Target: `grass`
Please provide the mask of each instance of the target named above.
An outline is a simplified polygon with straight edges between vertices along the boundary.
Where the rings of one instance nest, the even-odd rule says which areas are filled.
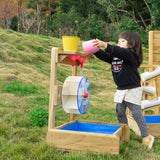
[[[120,146],[120,155],[100,154],[95,154],[87,151],[67,152],[60,151],[53,146],[48,146],[46,142],[46,135],[48,127],[45,119],[40,119],[43,114],[45,117],[48,110],[49,100],[50,57],[51,47],[62,47],[62,40],[57,38],[38,35],[18,33],[11,30],[0,29],[0,159],[6,160],[47,160],[51,159],[58,160],[118,160],[123,160],[160,159],[160,145],[159,147],[160,140],[156,139],[152,150],[149,150],[141,144],[142,139],[131,131],[130,141]],[[116,89],[112,77],[110,70],[110,65],[97,59],[85,61],[83,69],[78,66],[78,75],[88,76],[92,87],[91,105],[87,113],[83,115],[76,115],[75,119],[105,122],[111,122],[118,123],[115,111],[115,104],[113,101],[113,97]],[[72,68],[68,65],[58,64],[57,75],[57,84],[62,85],[67,76],[71,76]],[[62,105],[56,106],[56,126],[69,122],[69,115],[64,112]],[[144,63],[147,63],[148,51],[145,47],[144,50]],[[45,124],[37,126],[32,122],[41,122],[44,120]],[[79,43],[79,51],[82,51],[81,42]],[[30,116],[31,114],[36,120],[31,121]],[[27,115],[26,111],[29,111]]]
[[[18,95],[22,95],[23,96],[25,94],[33,94],[37,92],[37,87],[33,85],[24,84],[23,82],[23,84],[20,82],[15,80],[10,84],[8,84],[5,86],[6,85],[0,86],[0,90],[1,88],[2,92],[6,92],[11,93]]]

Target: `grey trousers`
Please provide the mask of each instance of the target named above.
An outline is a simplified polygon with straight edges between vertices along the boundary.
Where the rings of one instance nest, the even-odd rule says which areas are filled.
[[[136,121],[141,133],[141,136],[144,137],[148,136],[148,131],[145,119],[142,114],[141,111],[141,106],[139,105],[134,104],[124,101],[121,103],[117,103],[116,108],[116,112],[119,123],[129,124],[128,123],[128,121],[126,115],[126,107],[127,107],[131,110],[132,114],[132,115],[135,120]]]

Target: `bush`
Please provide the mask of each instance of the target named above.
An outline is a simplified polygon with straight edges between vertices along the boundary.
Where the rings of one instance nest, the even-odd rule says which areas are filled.
[[[80,38],[84,40],[89,39],[98,38],[102,40],[104,40],[105,36],[104,31],[104,21],[101,19],[95,14],[93,14],[86,19],[84,17],[80,17],[75,8],[73,7],[66,13],[62,12],[61,10],[54,14],[52,18],[54,19],[54,20],[51,27],[50,28],[51,31],[54,32],[54,36],[58,36],[59,37],[65,35],[79,36]]]
[[[138,26],[132,18],[130,17],[122,16],[124,17],[122,17],[120,22],[116,24],[117,30],[116,29],[114,33],[113,31],[113,39],[116,43],[118,41],[118,37],[120,33],[126,30],[135,31],[135,32],[139,32],[139,27]]]
[[[78,32],[83,38],[84,39],[91,39],[98,38],[102,40],[104,40],[105,36],[104,36],[105,34],[103,28],[104,23],[103,20],[102,20],[97,17],[98,16],[94,14],[92,15],[82,23],[81,24],[79,27],[79,31]],[[84,35],[85,33],[85,37]]]
[[[52,23],[52,26],[50,28],[51,31],[54,32],[55,36],[59,37],[60,35],[60,37],[64,35],[73,36],[78,36],[78,28],[77,24],[80,18],[74,7],[73,7],[67,12],[69,13],[65,13],[61,11],[62,10],[56,12],[53,16],[52,18],[54,19]]]
[[[27,114],[29,114],[30,121],[32,122],[34,126],[38,126],[41,127],[48,124],[48,110],[46,110],[42,107],[39,107],[34,110],[32,111],[27,110],[29,111],[24,110],[26,111],[23,111]]]

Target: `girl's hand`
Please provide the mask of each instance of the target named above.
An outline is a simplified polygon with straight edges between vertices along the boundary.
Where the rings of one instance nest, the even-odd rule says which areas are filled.
[[[107,43],[98,39],[97,39],[93,41],[93,46],[97,46],[98,48],[102,47],[106,49],[107,47]]]

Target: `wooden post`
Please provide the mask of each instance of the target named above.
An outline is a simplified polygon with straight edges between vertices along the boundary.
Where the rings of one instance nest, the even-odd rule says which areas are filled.
[[[49,115],[48,126],[48,130],[49,130],[55,127],[55,112],[56,100],[57,102],[56,98],[58,98],[54,95],[57,95],[56,85],[57,75],[57,71],[58,55],[58,48],[53,47],[52,49],[51,56],[51,65],[50,80],[50,91],[49,106]]]
[[[77,76],[77,66],[76,65],[72,67],[72,76]]]
[[[153,33],[155,32],[151,31],[149,33],[149,65],[153,65]],[[150,73],[152,71],[154,70],[151,68],[149,68]]]

